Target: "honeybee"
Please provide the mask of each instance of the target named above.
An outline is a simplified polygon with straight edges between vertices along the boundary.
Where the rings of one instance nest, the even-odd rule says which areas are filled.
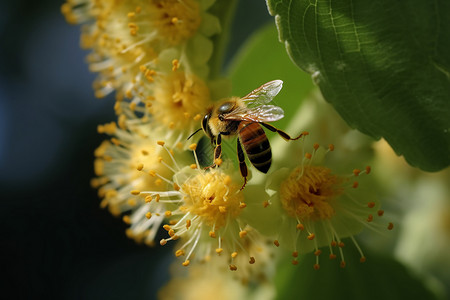
[[[263,173],[267,173],[271,165],[272,157],[270,144],[262,126],[271,131],[278,133],[284,140],[296,140],[302,137],[303,133],[293,139],[286,133],[267,123],[279,120],[284,117],[284,112],[280,107],[273,105],[268,105],[281,89],[283,82],[280,80],[274,80],[264,84],[247,95],[242,98],[234,97],[219,102],[216,106],[209,108],[202,121],[202,128],[206,135],[210,138],[212,143],[215,147],[214,152],[214,163],[209,167],[214,167],[219,163],[222,151],[222,136],[230,136],[237,135],[237,152],[239,163],[240,173],[244,179],[244,183],[240,190],[244,188],[247,182],[248,170],[245,162],[244,149],[249,160],[256,169]]]

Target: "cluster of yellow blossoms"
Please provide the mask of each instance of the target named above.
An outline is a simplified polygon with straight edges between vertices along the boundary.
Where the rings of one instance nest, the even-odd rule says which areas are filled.
[[[168,236],[160,240],[159,245],[178,240],[175,256],[182,258],[181,265],[188,266],[194,261],[213,261],[219,270],[223,264],[233,271],[239,270],[243,281],[264,277],[273,260],[275,246],[284,246],[291,250],[296,265],[299,253],[313,252],[318,257],[314,268],[319,269],[320,247],[328,245],[331,259],[340,256],[341,266],[345,266],[342,238],[349,237],[361,253],[361,261],[365,260],[363,253],[353,236],[383,214],[376,201],[354,195],[359,183],[352,179],[370,173],[370,167],[342,176],[323,164],[325,155],[335,148],[331,145],[324,149],[315,143],[308,153],[304,138],[293,146],[274,150],[289,159],[291,168],[282,168],[283,162],[275,159],[268,176],[254,176],[245,189],[241,190],[242,180],[237,171],[237,164],[226,160],[218,167],[205,170],[199,162],[196,140],[187,138],[199,125],[207,108],[227,92],[224,87],[213,80],[209,73],[209,61],[214,51],[211,37],[220,34],[221,28],[218,18],[208,12],[215,0],[134,0],[122,1],[100,0],[68,0],[62,7],[62,11],[69,23],[83,23],[81,42],[83,48],[91,50],[88,59],[90,69],[99,74],[94,85],[96,97],[103,97],[114,91],[116,95],[117,122],[98,126],[98,132],[111,136],[95,150],[95,172],[97,177],[91,181],[102,199],[101,205],[130,225],[126,235],[136,240],[154,246],[157,233],[163,228]],[[297,158],[297,166],[292,167],[292,160],[290,156]],[[303,153],[303,158],[298,161],[298,153]]]

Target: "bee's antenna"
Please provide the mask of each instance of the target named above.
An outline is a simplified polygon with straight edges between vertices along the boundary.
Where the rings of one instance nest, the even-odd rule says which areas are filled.
[[[197,133],[201,130],[203,129],[201,128],[198,129],[187,138],[187,140],[188,140]]]

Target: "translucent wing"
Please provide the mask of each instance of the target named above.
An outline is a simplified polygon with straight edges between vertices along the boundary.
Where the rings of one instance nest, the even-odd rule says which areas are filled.
[[[280,91],[282,87],[283,81],[279,80],[274,80],[264,84],[258,88],[254,90],[244,97],[243,96],[242,101],[249,107],[254,107],[254,106],[266,104],[272,101],[272,100]]]
[[[284,117],[284,113],[283,109],[277,106],[271,105],[261,105],[253,108],[241,107],[236,109],[229,113],[223,115],[224,120],[244,121],[259,122],[271,122],[276,121]]]

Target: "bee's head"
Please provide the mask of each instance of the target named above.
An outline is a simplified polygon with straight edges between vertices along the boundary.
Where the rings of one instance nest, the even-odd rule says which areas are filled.
[[[204,132],[211,140],[213,137],[213,135],[210,128],[209,123],[209,122],[212,112],[210,109],[205,115],[203,118],[202,123],[201,125]]]

